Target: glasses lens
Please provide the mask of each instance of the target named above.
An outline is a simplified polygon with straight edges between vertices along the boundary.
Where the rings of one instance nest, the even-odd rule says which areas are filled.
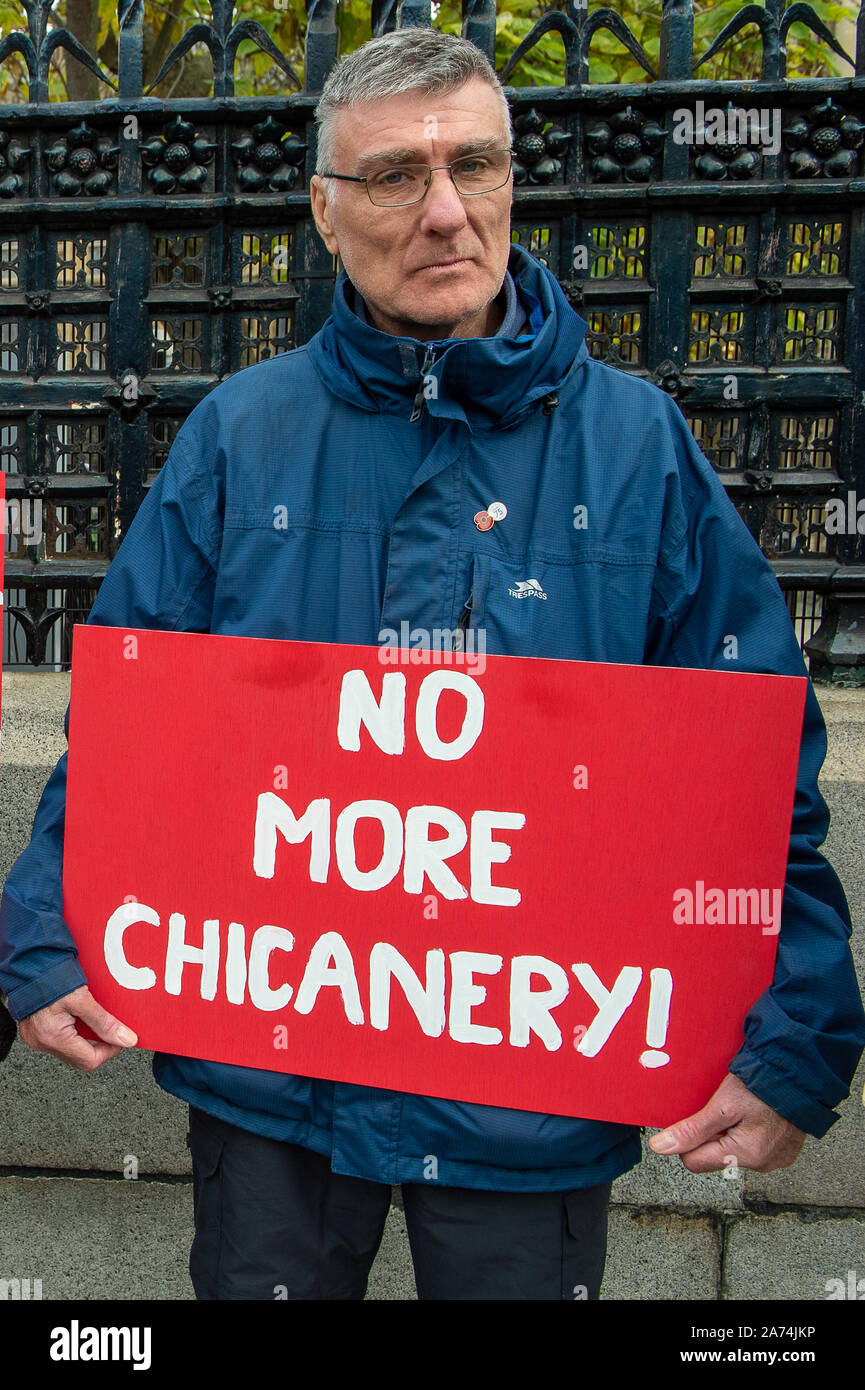
[[[511,161],[510,151],[489,151],[465,157],[452,165],[454,182],[461,193],[468,194],[480,193],[501,187],[507,180],[510,171]]]
[[[407,203],[419,200],[423,196],[426,181],[429,176],[429,168],[425,165],[405,165],[388,167],[368,176],[367,187],[371,198],[374,203],[382,205],[394,205]]]

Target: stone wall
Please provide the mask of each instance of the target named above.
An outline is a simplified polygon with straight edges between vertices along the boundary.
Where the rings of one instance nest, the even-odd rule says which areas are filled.
[[[40,1280],[43,1299],[185,1299],[193,1297],[186,1266],[192,1230],[192,1201],[185,1107],[152,1081],[149,1053],[125,1053],[91,1075],[84,1075],[17,1042],[0,1072],[0,1278]],[[861,1066],[840,1121],[822,1141],[809,1139],[795,1167],[766,1175],[690,1175],[678,1160],[647,1154],[643,1163],[614,1184],[607,1267],[602,1296],[606,1299],[828,1299],[827,1281],[865,1280],[865,1069]],[[43,673],[7,673],[3,678],[3,738],[0,762],[0,882],[27,841],[39,794],[65,744],[62,728],[70,677]],[[819,690],[829,733],[829,753],[820,782],[833,816],[826,852],[839,873],[850,901],[860,979],[865,979],[865,692]],[[375,1264],[368,1296],[372,1299],[412,1299],[415,1293],[404,1221],[396,1190],[384,1241]]]

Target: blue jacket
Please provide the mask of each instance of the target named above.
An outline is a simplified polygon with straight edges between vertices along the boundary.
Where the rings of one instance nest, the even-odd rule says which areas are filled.
[[[351,282],[339,275],[331,318],[307,345],[239,372],[213,390],[189,415],[107,574],[90,617],[91,623],[375,645],[383,628],[455,629],[467,605],[490,653],[726,669],[725,636],[737,635],[739,670],[802,675],[805,669],[780,588],[674,403],[655,386],[590,359],[584,340],[586,324],[570,307],[552,274],[517,246],[508,263],[529,319],[525,335],[423,343],[383,333],[357,316]],[[328,1154],[335,1171],[387,1183],[422,1181],[427,1156],[437,1156],[439,1183],[479,1188],[534,1191],[576,1188],[610,1180],[640,1161],[638,1128],[442,1100],[156,1054],[153,1073],[165,1089],[230,1122]],[[829,815],[816,783],[827,745],[822,715],[809,685],[774,984],[752,1007],[732,1070],[750,1089],[800,1128],[821,1136],[837,1118],[832,1110],[846,1095],[865,1040],[865,1021],[849,948],[850,917],[838,878],[820,853]],[[66,755],[43,791],[30,844],[11,870],[0,906],[0,981],[19,1020],[85,981],[62,912],[61,883]],[[472,517],[495,499],[507,504],[507,521],[482,534]],[[515,602],[508,591],[529,577],[541,583],[547,602]]]

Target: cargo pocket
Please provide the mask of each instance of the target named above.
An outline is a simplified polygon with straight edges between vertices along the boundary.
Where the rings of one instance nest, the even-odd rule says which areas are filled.
[[[222,1175],[221,1166],[225,1140],[213,1118],[195,1107],[190,1106],[187,1142],[192,1156],[193,1168],[193,1201],[195,1233],[190,1253],[189,1269],[197,1299],[218,1299],[219,1261],[222,1239]]]
[[[564,1223],[562,1262],[562,1300],[595,1300],[599,1298],[606,1257],[608,1214],[612,1183],[608,1182],[597,1186],[563,1193]]]

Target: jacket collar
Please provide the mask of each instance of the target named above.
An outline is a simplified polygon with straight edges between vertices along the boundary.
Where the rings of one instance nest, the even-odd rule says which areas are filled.
[[[431,416],[459,421],[473,428],[508,427],[516,423],[545,396],[557,390],[567,373],[587,357],[585,321],[571,308],[555,277],[521,246],[513,244],[507,265],[529,317],[530,338],[493,337],[445,340],[426,344],[416,339],[388,334],[363,321],[353,309],[355,290],[343,269],[336,282],[332,314],[307,346],[315,368],[327,388],[344,400],[369,411],[411,416],[423,375],[436,379],[436,386],[421,393],[423,407]]]

